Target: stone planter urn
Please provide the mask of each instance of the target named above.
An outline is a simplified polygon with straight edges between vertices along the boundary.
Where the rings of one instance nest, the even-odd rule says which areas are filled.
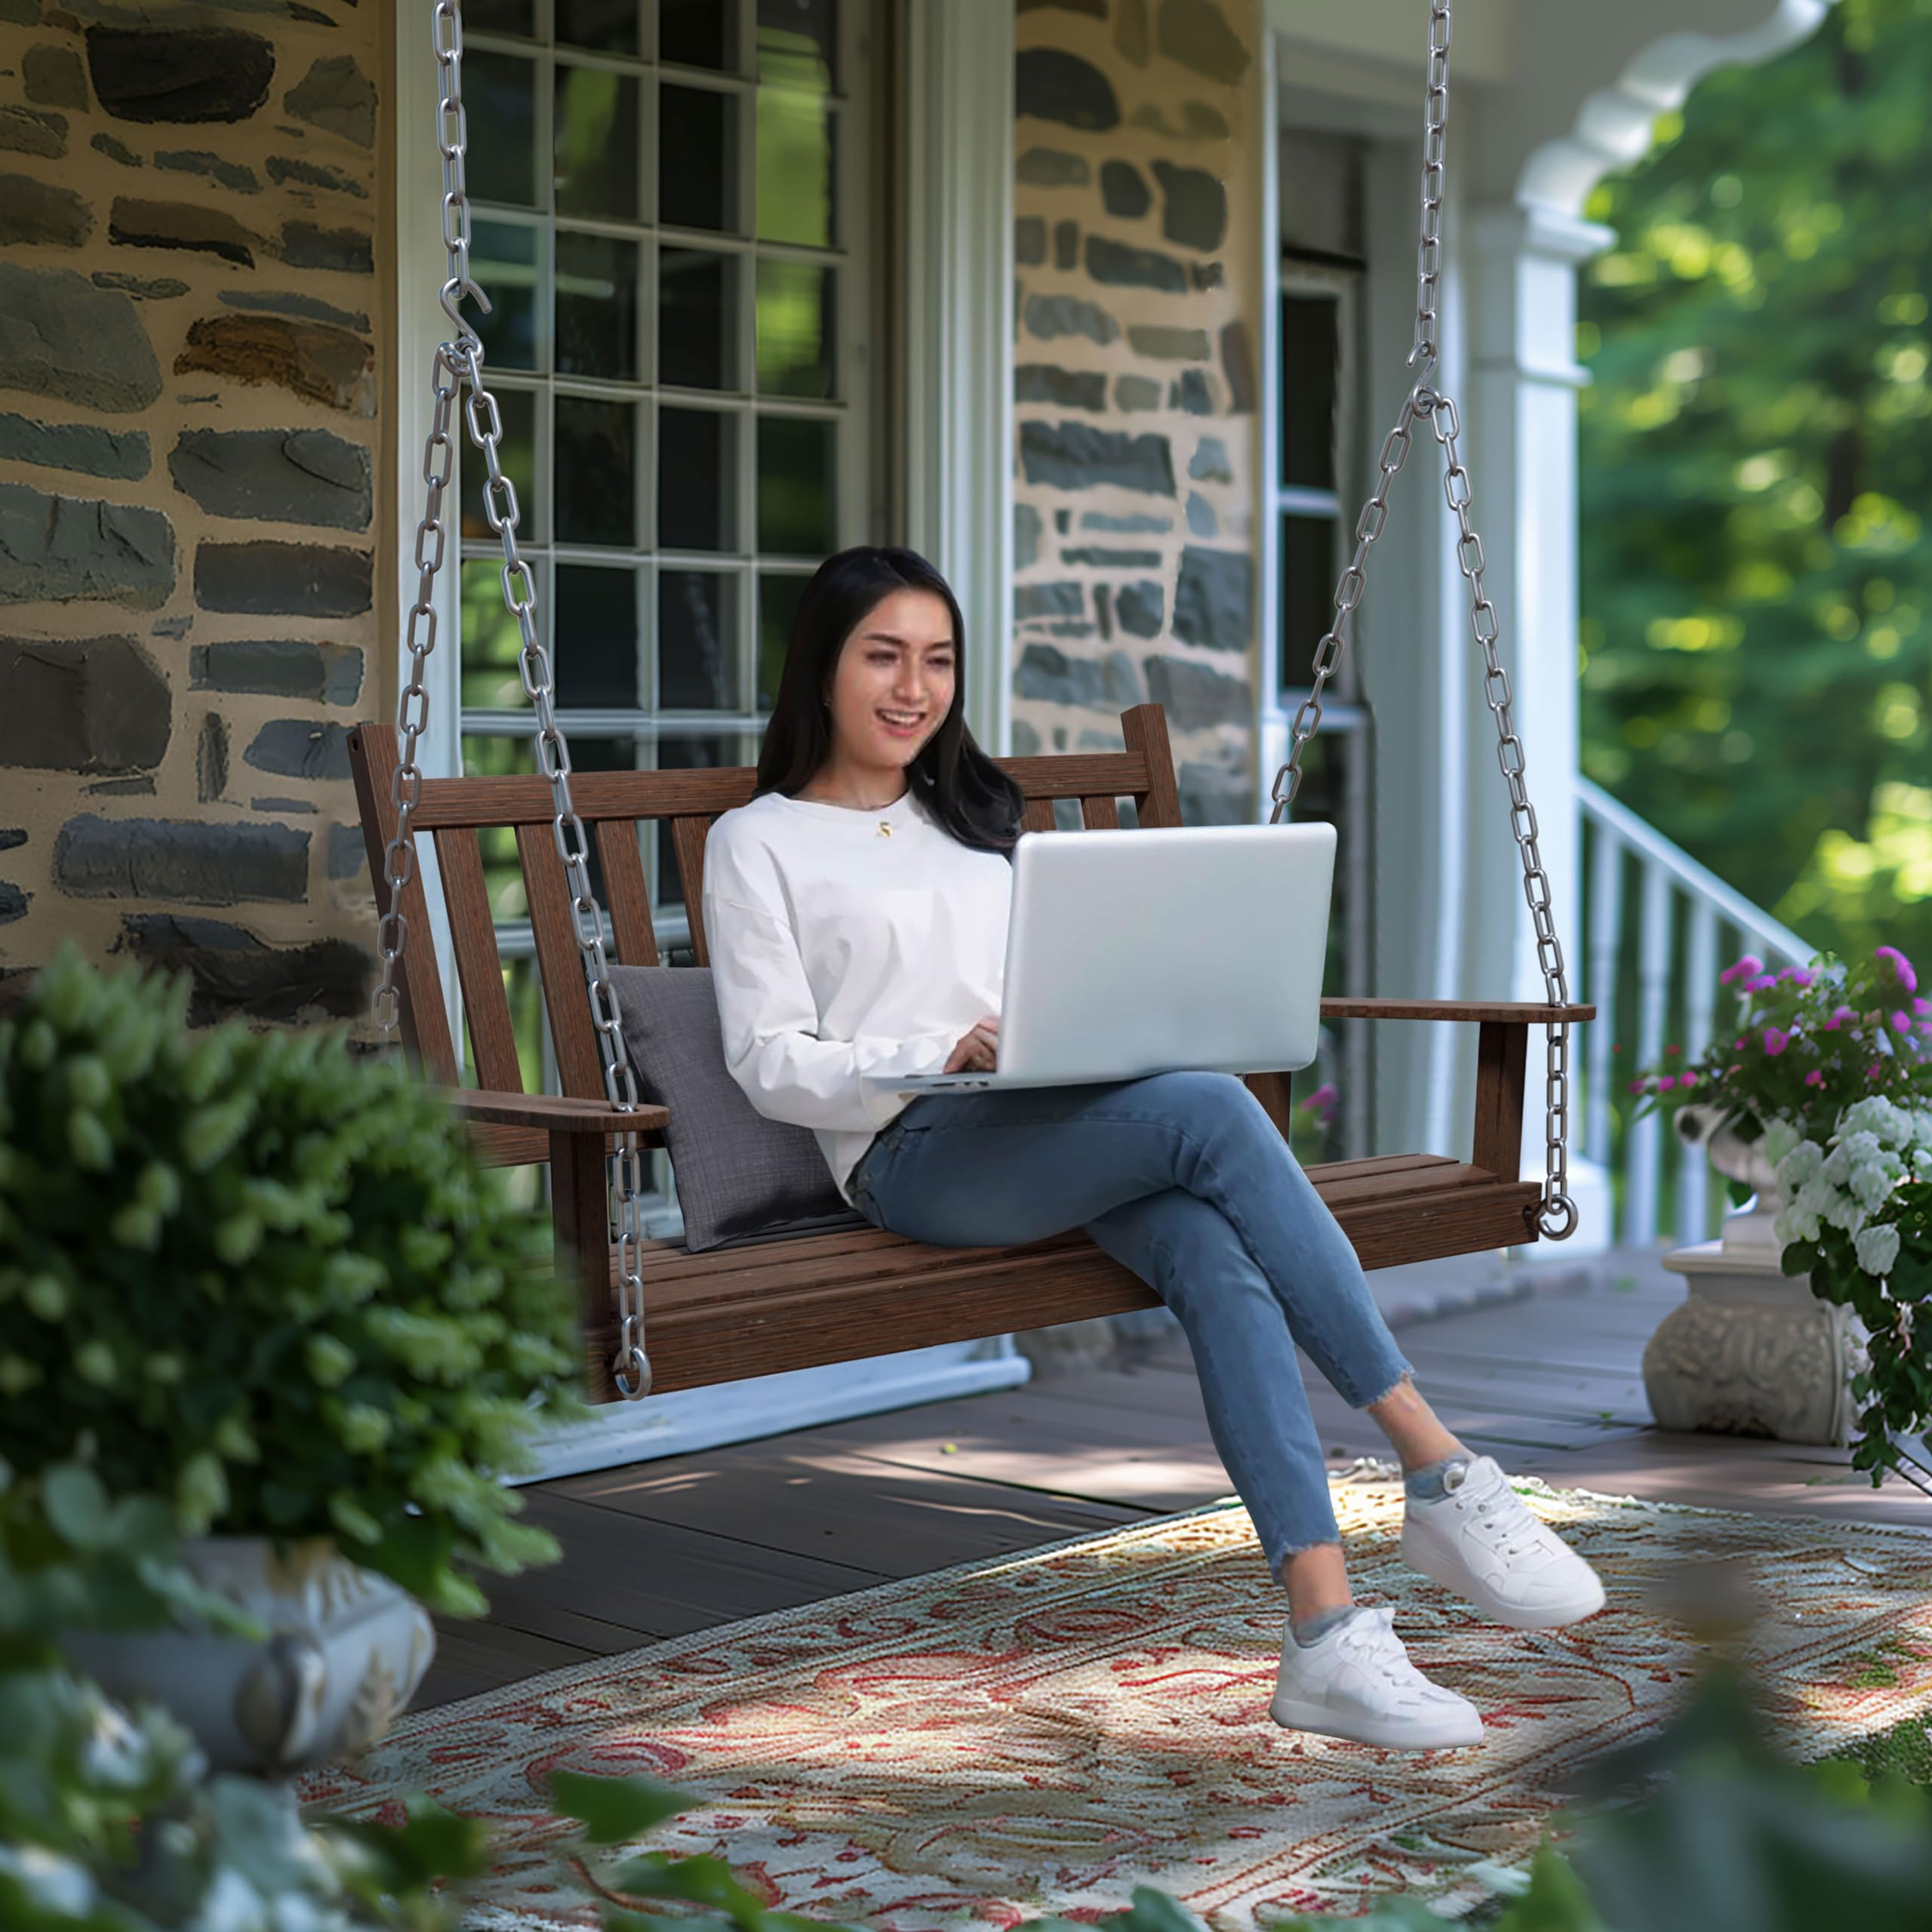
[[[1849,1311],[1817,1300],[1805,1277],[1785,1277],[1773,1223],[1783,1203],[1774,1171],[1756,1145],[1739,1138],[1727,1112],[1693,1105],[1678,1110],[1676,1129],[1688,1147],[1704,1149],[1716,1171],[1756,1191],[1747,1207],[1726,1217],[1721,1238],[1677,1249],[1664,1258],[1665,1267],[1687,1278],[1689,1298],[1661,1323],[1645,1349],[1642,1367],[1647,1395],[1658,1426],[1669,1429],[1750,1435],[1803,1443],[1837,1444],[1846,1440],[1855,1414],[1850,1385],[1858,1328]]]
[[[119,1702],[152,1701],[166,1708],[192,1733],[217,1769],[276,1775],[363,1749],[380,1737],[409,1702],[435,1652],[434,1628],[423,1607],[389,1580],[351,1564],[325,1539],[279,1547],[269,1538],[203,1537],[183,1546],[181,1561],[204,1586],[226,1597],[253,1616],[267,1632],[260,1640],[180,1631],[79,1633],[66,1644],[72,1661]]]

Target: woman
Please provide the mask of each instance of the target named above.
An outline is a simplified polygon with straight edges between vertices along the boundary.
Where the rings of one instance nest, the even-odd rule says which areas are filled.
[[[1404,1557],[1507,1625],[1552,1628],[1594,1613],[1604,1600],[1595,1574],[1521,1505],[1493,1461],[1470,1455],[1425,1403],[1371,1297],[1352,1247],[1253,1096],[1233,1077],[1180,1072],[1106,1084],[924,1096],[905,1106],[863,1076],[994,1068],[1019,792],[967,733],[961,710],[963,626],[956,601],[940,574],[910,551],[863,548],[829,558],[803,593],[751,803],[718,819],[707,841],[703,906],[728,1065],[761,1113],[814,1128],[842,1193],[878,1226],[941,1246],[1026,1243],[1077,1227],[1155,1288],[1189,1337],[1216,1443],[1288,1597],[1289,1620],[1272,1714],[1284,1726],[1391,1747],[1425,1749],[1478,1743],[1482,1725],[1472,1705],[1416,1671],[1383,1613],[1355,1604],[1294,1349],[1299,1343],[1351,1404],[1366,1408],[1389,1436],[1406,1473]]]

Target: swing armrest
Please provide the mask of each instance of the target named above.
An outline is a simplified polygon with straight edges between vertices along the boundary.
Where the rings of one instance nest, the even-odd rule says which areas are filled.
[[[1324,998],[1320,1004],[1323,1018],[1331,1020],[1358,1018],[1449,1021],[1537,1026],[1557,1020],[1573,1023],[1590,1020],[1597,1016],[1594,1004],[1574,1003],[1556,1008],[1541,1001],[1480,1001],[1367,998]]]
[[[660,1134],[669,1122],[669,1110],[661,1106],[641,1105],[629,1115],[621,1114],[608,1102],[546,1094],[517,1094],[463,1090],[449,1094],[452,1112],[473,1125],[525,1128],[548,1133],[608,1138],[629,1128],[643,1134]]]

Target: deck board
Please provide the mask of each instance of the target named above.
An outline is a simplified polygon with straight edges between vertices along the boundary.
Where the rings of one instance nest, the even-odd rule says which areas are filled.
[[[830,1425],[753,1444],[561,1479],[525,1489],[530,1512],[563,1542],[564,1561],[512,1580],[485,1580],[493,1609],[488,1620],[441,1626],[441,1651],[416,1703],[430,1705],[653,1640],[1198,1505],[1230,1494],[1184,1345],[1176,1337],[1141,1352],[1132,1367],[1065,1368],[1019,1389]],[[1821,1521],[1910,1524],[1932,1530],[1932,1502],[1896,1481],[1877,1491],[1832,1447],[1663,1433],[1648,1427],[1639,1368],[1644,1342],[1683,1291],[1649,1257],[1620,1257],[1504,1305],[1477,1306],[1404,1325],[1397,1338],[1449,1427],[1515,1472],[1601,1491]],[[1385,1451],[1380,1432],[1304,1365],[1309,1401],[1324,1447],[1340,1460]]]

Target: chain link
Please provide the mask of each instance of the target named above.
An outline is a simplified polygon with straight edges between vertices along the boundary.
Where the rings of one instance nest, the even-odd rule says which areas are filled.
[[[1287,815],[1303,782],[1304,752],[1321,722],[1324,692],[1342,666],[1365,583],[1368,555],[1384,530],[1390,486],[1408,456],[1416,425],[1426,421],[1444,454],[1444,496],[1458,526],[1457,564],[1470,589],[1472,632],[1484,660],[1484,697],[1497,728],[1498,760],[1510,798],[1510,823],[1537,942],[1537,957],[1549,1005],[1558,1010],[1569,1003],[1565,961],[1554,921],[1549,880],[1540,855],[1537,818],[1527,795],[1524,746],[1513,724],[1511,684],[1500,659],[1500,621],[1485,589],[1484,549],[1472,523],[1471,478],[1457,452],[1460,423],[1453,399],[1431,383],[1440,355],[1438,312],[1451,0],[1432,0],[1418,249],[1416,332],[1408,362],[1420,371],[1380,454],[1378,479],[1355,526],[1355,550],[1334,592],[1334,621],[1315,649],[1312,685],[1291,725],[1289,754],[1271,787],[1271,824]],[[1570,1026],[1559,1020],[1546,1026],[1545,1182],[1533,1218],[1540,1233],[1553,1240],[1567,1239],[1577,1226],[1577,1209],[1567,1192]]]
[[[521,638],[519,674],[535,713],[539,770],[551,788],[553,839],[564,866],[608,1100],[620,1114],[635,1112],[637,1087],[623,1041],[621,1004],[609,977],[603,912],[591,887],[589,841],[572,799],[568,743],[556,720],[550,663],[537,636],[535,579],[517,546],[519,508],[513,483],[502,469],[500,413],[484,380],[482,343],[460,307],[466,295],[489,307],[469,276],[470,217],[466,181],[466,122],[461,91],[462,29],[460,0],[437,0],[432,30],[441,80],[437,127],[444,175],[441,221],[447,269],[438,301],[456,333],[435,352],[433,417],[423,467],[427,494],[415,549],[420,585],[406,633],[412,669],[397,712],[402,747],[392,789],[398,823],[385,855],[388,897],[378,935],[383,969],[373,1006],[376,1024],[386,1038],[396,1026],[400,1002],[396,976],[408,937],[399,898],[415,865],[411,817],[421,789],[416,747],[429,716],[425,669],[436,638],[432,589],[448,545],[443,500],[454,466],[450,426],[460,386],[466,383],[466,427],[485,463],[483,511],[503,549],[500,587]],[[634,1400],[648,1392],[652,1375],[644,1345],[642,1158],[635,1131],[620,1134],[614,1158],[620,1331],[612,1376],[620,1395]]]

